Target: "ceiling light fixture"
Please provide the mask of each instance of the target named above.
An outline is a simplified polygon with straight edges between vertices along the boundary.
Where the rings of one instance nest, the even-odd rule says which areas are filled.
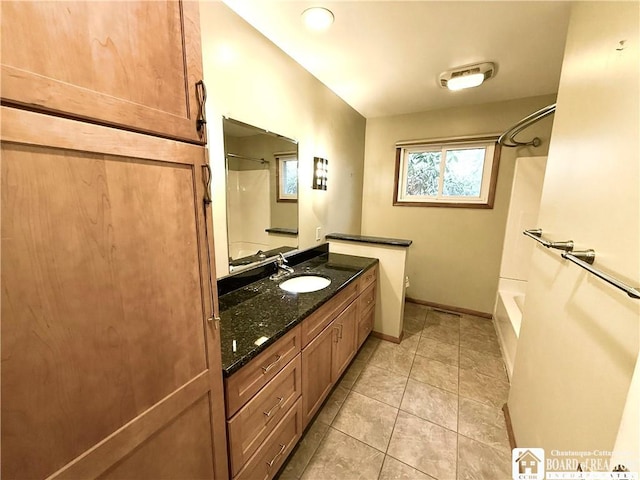
[[[302,16],[304,22],[308,29],[316,31],[323,31],[328,29],[334,22],[334,15],[330,10],[320,7],[312,7],[303,11]]]
[[[443,88],[447,88],[452,91],[475,87],[480,85],[485,81],[495,76],[495,64],[487,62],[459,67],[443,72],[439,75],[439,85]]]

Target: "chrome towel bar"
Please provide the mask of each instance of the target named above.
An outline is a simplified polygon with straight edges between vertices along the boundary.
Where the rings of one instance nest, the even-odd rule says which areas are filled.
[[[591,249],[580,251],[573,251],[573,241],[561,242],[550,242],[542,238],[542,229],[531,229],[523,231],[524,235],[535,240],[539,243],[548,248],[554,248],[562,250],[561,257],[577,265],[613,286],[623,291],[630,297],[636,299],[640,299],[640,290],[630,286],[608,274],[597,269],[592,266],[595,260],[596,255],[595,251]]]
[[[542,229],[532,229],[523,231],[523,234],[533,239],[547,248],[551,248],[556,249],[567,251],[572,251],[574,247],[574,242],[571,240],[559,242],[551,242],[546,240],[542,238]]]
[[[571,252],[563,252],[561,256],[584,269],[613,286],[625,292],[630,297],[636,299],[640,299],[640,290],[636,289],[595,268],[590,265],[591,262],[585,261],[579,258]],[[595,258],[595,253],[592,249],[593,254],[593,258]]]

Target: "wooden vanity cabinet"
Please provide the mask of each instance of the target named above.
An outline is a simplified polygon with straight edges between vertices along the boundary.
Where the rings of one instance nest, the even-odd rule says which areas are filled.
[[[321,407],[333,387],[354,357],[357,351],[372,330],[375,312],[375,295],[377,272],[377,265],[365,272],[358,281],[354,282],[324,305],[316,312],[302,322],[302,329],[304,333],[306,323],[313,325],[323,324],[327,325],[323,331],[310,341],[302,351],[303,422],[305,427]],[[324,321],[317,320],[324,315]],[[352,303],[345,303],[346,298]],[[366,306],[366,310],[361,309]]]
[[[285,335],[225,381],[231,477],[235,479],[272,479],[297,443],[307,425],[318,411],[336,383],[344,372],[373,327],[377,267],[373,267],[337,294]]]
[[[290,409],[299,399],[301,392],[301,364],[300,355],[298,355],[289,363],[257,394],[234,416],[228,422],[228,430],[231,476],[237,475],[243,466],[260,447],[266,438]]]
[[[196,123],[199,111],[196,83],[202,79],[202,59],[198,3],[193,1],[138,0],[125,2],[41,1],[37,2],[3,1],[1,20],[1,80],[3,104],[22,107],[160,136],[204,144],[204,131],[198,132]]]
[[[267,478],[276,472],[302,433],[301,385],[300,326],[296,326],[240,369],[225,380],[225,395],[227,410],[227,421],[229,464],[232,478]],[[284,446],[273,451],[273,442]]]
[[[323,402],[336,382],[345,370],[355,355],[357,334],[357,303],[354,301],[321,333],[302,351],[303,407],[305,427],[320,408]]]

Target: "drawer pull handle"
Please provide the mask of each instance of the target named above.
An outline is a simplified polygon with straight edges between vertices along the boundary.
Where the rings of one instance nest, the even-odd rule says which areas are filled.
[[[279,361],[281,359],[281,355],[277,354],[275,356],[275,360],[271,363],[269,365],[265,366],[262,367],[263,373],[264,374],[268,373],[268,371],[272,369]]]
[[[342,339],[343,337],[343,324],[340,324],[339,327],[339,339]]]
[[[284,397],[276,397],[278,398],[278,402],[269,410],[262,413],[268,418],[270,417],[270,416],[276,408],[280,407],[284,399]]]
[[[335,343],[338,343],[339,341],[339,329],[336,325],[334,328],[333,326],[333,330],[337,332],[337,334],[335,336]]]
[[[268,467],[269,469],[273,466],[276,461],[283,453],[286,448],[286,444],[280,444],[280,450],[273,458],[270,462],[267,462]]]

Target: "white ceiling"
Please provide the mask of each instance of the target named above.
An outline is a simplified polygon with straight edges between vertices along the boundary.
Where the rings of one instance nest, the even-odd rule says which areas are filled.
[[[569,14],[570,3],[562,1],[385,1],[363,0],[346,1],[266,0],[224,0],[226,4],[359,112],[367,118],[400,114],[547,94],[557,92]],[[463,91],[451,92],[438,86],[437,77],[445,69],[485,61],[497,64],[497,76],[479,87]],[[307,31],[301,22],[301,12],[311,6],[324,6],[335,14],[335,23],[328,31],[321,33]]]

